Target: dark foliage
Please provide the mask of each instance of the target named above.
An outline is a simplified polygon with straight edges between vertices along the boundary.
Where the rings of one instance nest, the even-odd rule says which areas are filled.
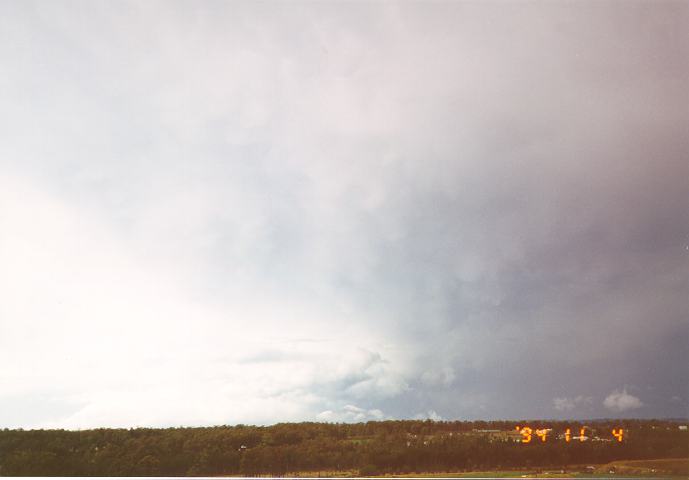
[[[0,476],[102,476],[263,475],[282,476],[289,472],[309,472],[354,470],[366,475],[393,473],[484,470],[540,466],[548,467],[607,462],[624,459],[676,458],[689,456],[689,432],[678,430],[677,422],[656,420],[602,421],[589,424],[591,434],[610,439],[610,429],[624,427],[626,434],[624,441],[559,441],[555,435],[569,427],[576,433],[582,425],[571,422],[522,421],[466,422],[392,421],[353,424],[295,423],[260,427],[239,425],[204,428],[134,429],[102,429],[79,431],[51,430],[0,430]],[[537,439],[528,444],[512,441],[503,433],[527,424],[535,428],[550,427],[554,430],[545,443]]]

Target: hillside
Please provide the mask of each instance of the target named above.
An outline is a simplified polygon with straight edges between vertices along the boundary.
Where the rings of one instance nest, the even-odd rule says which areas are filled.
[[[336,471],[363,475],[504,470],[543,467],[555,468],[571,465],[609,465],[605,468],[661,468],[655,464],[609,463],[619,461],[689,458],[689,432],[680,429],[677,421],[634,420],[612,421],[602,420],[588,422],[510,421],[486,422],[388,421],[353,424],[303,423],[281,424],[265,427],[239,425],[197,428],[137,429],[101,429],[77,431],[51,430],[0,430],[0,475],[10,476],[91,475],[95,476],[196,475],[267,475],[282,476],[290,473]],[[528,444],[516,427],[524,429],[527,424],[535,433]],[[563,432],[579,432],[583,428],[586,435],[566,439]],[[618,441],[611,433],[625,431],[623,441]]]

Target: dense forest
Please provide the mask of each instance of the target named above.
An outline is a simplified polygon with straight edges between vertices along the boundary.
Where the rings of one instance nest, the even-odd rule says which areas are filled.
[[[579,464],[600,464],[615,460],[689,457],[689,432],[678,427],[682,422],[659,420],[599,420],[586,423],[588,440],[564,441],[561,433],[568,429],[577,433],[584,424],[573,422],[537,421],[525,422],[499,421],[485,422],[385,421],[353,424],[301,423],[280,424],[264,427],[239,425],[200,428],[59,430],[0,430],[0,476],[98,476],[263,475],[280,476],[297,473],[351,472],[364,476],[389,473],[434,472],[490,470],[539,466],[556,467]],[[520,442],[513,432],[525,425],[535,428],[553,428],[546,441],[536,438],[528,443]],[[609,432],[622,428],[625,433],[623,441],[617,441]]]

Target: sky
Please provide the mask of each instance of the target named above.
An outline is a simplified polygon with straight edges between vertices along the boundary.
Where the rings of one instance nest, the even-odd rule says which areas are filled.
[[[0,428],[163,427],[299,421],[352,422],[389,419],[551,419],[688,417],[689,411],[689,2],[244,2],[0,1]]]

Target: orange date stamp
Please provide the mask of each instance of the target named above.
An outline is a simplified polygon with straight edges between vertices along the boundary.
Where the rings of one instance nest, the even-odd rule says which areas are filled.
[[[591,440],[594,441],[613,441],[622,442],[625,437],[625,432],[623,428],[613,428],[609,434],[605,434],[601,437],[595,435],[593,430],[589,427],[582,427],[578,429],[578,435],[569,428],[565,429],[561,434],[555,435],[552,428],[532,428],[528,426],[517,426],[516,431],[520,433],[522,437],[519,441],[527,444],[532,442],[545,442],[549,439],[554,438],[567,442],[576,441],[583,442]]]

